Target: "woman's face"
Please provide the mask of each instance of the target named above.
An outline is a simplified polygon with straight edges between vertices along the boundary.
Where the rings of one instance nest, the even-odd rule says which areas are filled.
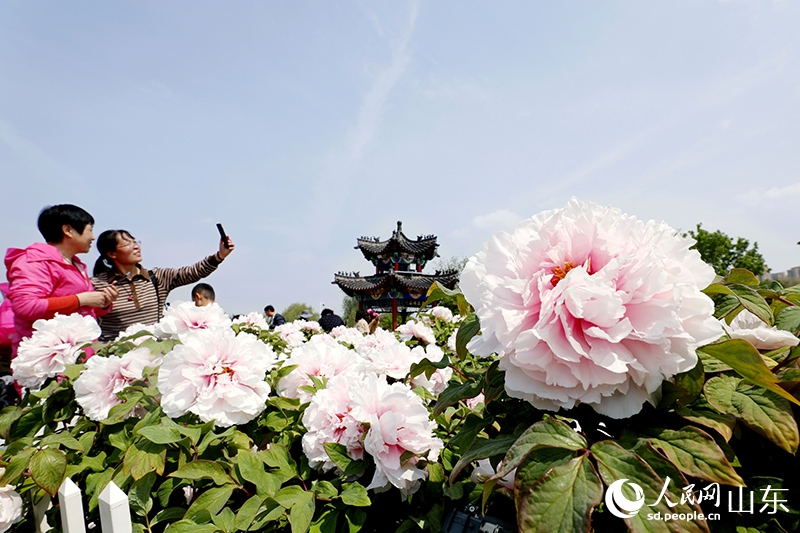
[[[93,224],[87,224],[82,233],[78,233],[74,228],[70,230],[75,243],[76,253],[86,253],[90,251],[92,243],[95,238],[93,234]]]
[[[109,253],[109,257],[117,263],[124,265],[133,265],[141,262],[142,257],[140,243],[128,234],[122,233],[117,233],[117,246],[115,252]]]

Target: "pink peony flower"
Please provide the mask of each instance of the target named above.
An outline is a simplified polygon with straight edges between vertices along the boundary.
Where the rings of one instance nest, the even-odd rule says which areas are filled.
[[[476,483],[485,483],[488,479],[496,474],[496,470],[493,468],[489,459],[483,459],[478,461],[470,477],[470,480]],[[513,493],[517,469],[515,468],[498,480],[497,485],[503,488],[508,493]],[[500,468],[502,463],[497,467]]]
[[[148,348],[138,348],[120,356],[111,356],[107,357],[95,356],[87,360],[86,367],[74,384],[76,400],[89,418],[95,421],[100,421],[106,419],[111,408],[121,403],[117,395],[133,382],[143,378],[143,372],[146,367],[158,367],[161,363],[161,357],[152,354]]]
[[[276,327],[274,330],[284,342],[286,342],[289,347],[298,347],[306,342],[306,337],[299,325],[292,322],[290,323],[286,323]]]
[[[154,325],[148,325],[137,323],[127,327],[124,331],[120,332],[114,342],[120,342],[121,340],[141,332],[147,332],[149,335],[142,335],[130,341],[135,345],[139,345],[146,340],[151,339],[156,339],[155,335],[151,333],[155,327]]]
[[[475,410],[480,403],[485,403],[485,398],[482,392],[475,397],[466,399],[465,403],[470,409]]]
[[[324,448],[325,443],[338,443],[346,446],[349,455],[355,459],[361,459],[363,455],[362,437],[365,432],[365,427],[350,415],[350,396],[349,389],[351,385],[357,386],[364,376],[346,372],[330,379],[325,389],[319,391],[312,397],[309,405],[303,415],[303,425],[309,430],[303,436],[302,441],[303,451],[313,468],[328,471],[335,467]]]
[[[713,317],[713,302],[699,291],[714,280],[714,269],[702,262],[698,252],[689,249],[694,240],[682,237],[666,224],[652,221],[644,223],[617,210],[572,198],[563,209],[544,212],[520,224],[512,234],[499,232],[467,264],[460,279],[463,292],[475,307],[483,332],[469,345],[477,354],[487,356],[494,352],[502,355],[500,366],[506,373],[506,391],[513,397],[526,399],[539,409],[570,408],[581,402],[592,405],[598,412],[616,418],[632,416],[659,391],[662,380],[692,368],[697,362],[696,347],[719,338],[722,326]]]
[[[433,394],[438,395],[446,389],[453,373],[453,369],[449,367],[441,369],[437,369],[432,373],[430,378],[426,377],[425,373],[420,374],[411,379],[410,383],[412,388],[423,387]],[[426,358],[432,361],[437,362],[441,360],[444,355],[442,349],[435,345],[429,345],[424,348],[420,346],[415,347],[412,351],[413,355],[418,359],[414,362],[420,362]]]
[[[423,323],[411,320],[397,327],[396,331],[402,341],[407,341],[413,338],[419,339],[426,344],[435,344],[435,336],[432,329]]]
[[[312,393],[299,389],[303,386],[314,386],[309,376],[322,377],[329,379],[346,372],[363,368],[365,364],[364,360],[355,352],[332,340],[332,342],[309,342],[293,350],[290,357],[285,361],[284,365],[299,365],[280,381],[277,386],[279,395],[291,398],[299,398],[302,403],[310,402]]]
[[[436,306],[431,309],[430,314],[435,318],[441,320],[445,322],[450,322],[454,320],[454,316],[451,310],[445,307],[441,306]]]
[[[296,322],[301,329],[319,333],[323,331],[319,323],[315,321],[297,320]]]
[[[266,374],[274,364],[275,356],[271,349],[253,335],[246,333],[235,334],[230,329],[200,330],[181,337],[183,343],[164,356],[158,375],[158,388],[162,395],[161,407],[172,419],[192,411],[204,422],[215,420],[218,426],[227,426],[249,422],[262,412],[271,389],[265,380]]]
[[[76,314],[58,315],[49,320],[42,319],[35,321],[33,325],[34,331],[31,337],[23,339],[19,345],[17,357],[11,362],[11,368],[14,379],[23,387],[38,389],[49,377],[53,377],[65,371],[66,365],[75,363],[81,351],[80,347],[98,338],[102,331],[93,317]]]
[[[368,373],[361,382],[350,388],[351,402],[350,416],[369,427],[363,439],[364,450],[375,459],[376,470],[368,489],[387,490],[392,486],[397,487],[405,497],[416,491],[421,481],[427,477],[427,472],[418,466],[420,460],[436,461],[444,443],[433,434],[436,424],[429,419],[429,413],[421,398],[411,391],[409,386],[398,382],[390,385],[385,379]],[[415,455],[404,462],[401,458],[407,450]]]
[[[331,330],[330,334],[339,342],[349,344],[354,346],[363,340],[363,335],[355,328],[349,328],[345,326],[337,326]]]
[[[376,349],[368,352],[367,359],[374,364],[375,371],[381,375],[386,375],[394,379],[400,380],[405,378],[409,372],[412,365],[420,361],[424,356],[424,350],[421,352],[423,357],[420,357],[420,351],[412,352],[411,348],[404,344],[398,342],[380,350]]]
[[[269,325],[262,314],[256,312],[252,312],[245,315],[240,316],[232,320],[232,324],[238,324],[243,327],[247,327],[251,328],[255,327],[264,330],[269,329]]]
[[[743,310],[735,316],[729,325],[722,321],[722,325],[725,331],[731,338],[748,340],[755,348],[762,350],[774,350],[786,346],[797,346],[800,341],[796,336],[787,331],[780,330],[775,327],[770,327],[754,314],[747,310]]]
[[[23,516],[23,502],[20,496],[11,485],[0,487],[0,533],[3,533],[10,530],[12,526],[20,520]]]
[[[391,332],[378,328],[374,334],[365,335],[362,339],[359,340],[355,346],[356,350],[362,355],[367,356],[374,350],[382,350],[392,345],[398,344],[399,342],[396,336]]]
[[[183,334],[199,330],[229,328],[232,322],[218,304],[214,303],[201,307],[196,306],[193,302],[176,302],[169,307],[163,318],[155,327],[155,333],[162,338],[180,338]]]

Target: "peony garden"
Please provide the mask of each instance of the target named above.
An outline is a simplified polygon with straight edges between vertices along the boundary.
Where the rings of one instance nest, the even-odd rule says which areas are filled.
[[[798,445],[800,289],[760,280],[748,270],[733,269],[721,277],[691,248],[695,241],[662,222],[643,221],[614,209],[574,198],[562,208],[537,214],[509,233],[498,233],[469,259],[455,291],[434,284],[423,309],[394,331],[379,329],[366,335],[343,325],[326,334],[315,321],[296,321],[271,329],[258,312],[231,319],[217,304],[197,308],[190,302],[172,304],[161,323],[131,327],[112,342],[96,342],[101,330],[93,319],[74,314],[39,321],[11,364],[14,378],[25,390],[21,403],[0,412],[3,474],[0,478],[0,531],[36,531],[35,507],[42,507],[50,528],[63,530],[57,493],[68,478],[86,494],[86,522],[100,528],[98,498],[111,481],[128,495],[133,532],[197,533],[270,532],[462,532],[470,524],[483,524],[481,531],[562,532],[779,532],[800,530],[800,487],[796,478]]]

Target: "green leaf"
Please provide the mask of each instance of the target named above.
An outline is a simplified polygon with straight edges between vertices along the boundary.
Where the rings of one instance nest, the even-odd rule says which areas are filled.
[[[740,284],[750,286],[757,286],[761,283],[756,276],[749,270],[741,268],[732,268],[724,279],[724,284]]]
[[[699,396],[702,391],[703,386],[705,382],[705,373],[702,361],[699,357],[697,363],[694,368],[686,372],[679,374],[674,377],[675,385],[687,392],[687,396],[679,399],[678,402],[684,404],[690,404]]]
[[[729,376],[717,376],[707,382],[705,388],[706,396],[710,404],[722,413],[729,414],[740,420],[751,429],[764,436],[793,455],[797,450],[800,438],[796,421],[789,403],[769,391],[746,384],[741,379]]]
[[[185,437],[176,428],[159,426],[147,426],[140,429],[137,433],[152,442],[158,444],[168,444],[177,442],[183,439]]]
[[[740,304],[745,308],[757,316],[767,324],[771,326],[774,322],[774,317],[771,308],[764,298],[754,289],[746,285],[736,284],[726,285],[714,283],[702,291],[707,294],[717,294],[730,295],[736,297]]]
[[[130,474],[134,479],[140,479],[149,472],[154,471],[163,476],[166,460],[166,446],[142,440],[129,447],[125,454],[123,462],[123,470],[126,474]]]
[[[188,519],[193,517],[202,511],[206,511],[212,515],[219,513],[222,508],[227,504],[234,489],[235,488],[231,485],[220,487],[215,487],[206,491],[197,498],[194,501],[187,511],[185,517]]]
[[[244,450],[240,450],[237,456],[237,463],[243,478],[255,485],[258,495],[263,499],[274,495],[280,489],[281,481],[280,477],[266,472],[264,462],[254,453]]]
[[[139,515],[145,518],[152,508],[152,503],[151,490],[156,479],[156,472],[150,472],[140,479],[134,482],[128,492],[128,496],[131,509]]]
[[[222,466],[216,462],[207,460],[196,460],[186,464],[170,475],[172,477],[195,480],[202,479],[210,479],[217,485],[223,485],[235,483],[233,479],[225,470]]]
[[[173,523],[182,519],[185,514],[186,510],[183,508],[171,507],[158,512],[150,522],[151,527],[161,522]]]
[[[11,485],[15,485],[17,480],[21,474],[27,470],[31,456],[38,450],[35,448],[27,448],[12,457],[6,466],[3,474],[0,478],[0,486]]]
[[[297,503],[305,500],[310,494],[313,498],[313,493],[305,491],[301,487],[293,485],[282,488],[275,496],[273,499],[285,509],[289,509]]]
[[[257,454],[262,461],[270,467],[278,469],[278,471],[283,478],[285,482],[297,476],[297,466],[286,447],[276,444],[270,444],[268,449],[259,451]]]
[[[371,505],[371,502],[367,490],[360,483],[353,483],[349,484],[344,484],[344,489],[341,494],[341,498],[344,503],[349,506],[364,507]]]
[[[520,498],[520,505],[518,509],[518,521],[520,529],[524,531],[541,531],[567,533],[578,532],[587,532],[591,530],[591,513],[594,507],[601,503],[603,496],[603,486],[587,455],[582,455],[571,460],[566,464],[553,467]]]
[[[226,507],[212,518],[212,522],[221,530],[225,533],[232,533],[236,531],[235,522],[235,516],[233,512],[230,508]]]
[[[456,334],[456,356],[462,361],[468,353],[467,346],[468,342],[476,335],[480,332],[480,325],[479,320],[476,314],[472,313],[467,316],[461,323]]]
[[[311,525],[309,531],[311,533],[336,533],[336,527],[338,518],[340,511],[334,508],[326,508],[320,515]]]
[[[759,352],[747,341],[740,339],[734,339],[723,342],[707,345],[697,350],[714,357],[727,364],[740,375],[751,382],[764,388],[798,405],[800,402],[777,385],[778,379],[767,367]]]
[[[329,501],[339,497],[339,492],[336,486],[331,482],[324,480],[315,480],[312,484],[312,490],[316,498],[320,500],[325,500]]]
[[[503,461],[503,465],[492,479],[499,479],[518,466],[531,451],[537,447],[546,446],[561,448],[576,451],[587,448],[588,444],[584,438],[573,430],[569,425],[561,421],[553,419],[548,419],[536,423],[529,427],[514,443],[508,451]]]
[[[608,486],[619,480],[626,480],[622,485],[623,495],[634,502],[635,498],[629,484],[633,483],[639,486],[643,492],[645,506],[640,509],[638,513],[624,520],[629,529],[633,532],[666,532],[671,530],[664,522],[653,520],[647,520],[648,512],[653,513],[660,512],[662,516],[666,513],[672,513],[672,509],[663,498],[656,504],[666,481],[658,474],[638,455],[621,447],[617,442],[607,440],[595,443],[590,449],[597,463],[598,471],[604,483]]]
[[[188,519],[184,519],[169,525],[164,531],[164,533],[214,533],[218,530],[216,526],[212,524],[198,524]]]
[[[775,325],[778,329],[790,332],[796,335],[800,328],[800,307],[794,306],[789,306],[780,311],[776,316]]]
[[[736,423],[735,417],[731,415],[721,413],[712,407],[708,403],[702,396],[690,406],[678,405],[675,412],[685,419],[708,428],[715,429],[726,441],[730,441],[733,435],[733,430]]]
[[[476,397],[483,389],[483,384],[479,381],[471,381],[462,384],[452,383],[440,394],[434,407],[433,414],[434,417],[440,415],[448,407],[464,399]]]
[[[70,434],[65,432],[60,433],[52,434],[42,439],[39,445],[40,447],[49,446],[60,445],[66,448],[79,451],[83,454],[84,448],[82,444]]]
[[[255,519],[263,500],[260,496],[251,496],[241,507],[236,514],[235,525],[238,530],[247,531]]]
[[[308,530],[315,511],[315,502],[313,493],[307,491],[304,497],[292,506],[289,515],[289,520],[292,533],[304,533]]]
[[[3,409],[0,415],[0,438],[6,441],[10,440],[9,432],[12,424],[22,416],[23,411],[20,407],[14,406],[8,406]]]
[[[364,472],[368,468],[369,464],[366,460],[355,460],[348,454],[346,446],[338,443],[329,442],[323,445],[330,459],[347,475],[356,475]]]
[[[361,530],[367,518],[367,513],[361,509],[355,508],[347,508],[345,512],[345,519],[348,533],[355,533]]]
[[[520,464],[514,477],[514,490],[515,502],[518,508],[521,503],[520,498],[529,492],[536,482],[552,468],[566,464],[577,456],[574,451],[562,448],[540,447],[532,450]],[[497,482],[500,478],[485,482],[487,486]],[[484,498],[487,499],[489,495],[484,488]]]
[[[46,448],[37,451],[30,459],[29,467],[33,481],[41,488],[47,492],[51,497],[55,497],[59,488],[66,476],[67,461],[66,456],[62,451],[52,448]]]
[[[662,451],[673,464],[683,472],[691,476],[713,482],[736,486],[745,486],[744,481],[736,472],[712,437],[698,428],[691,426],[687,426],[679,430],[661,429],[650,430],[645,434],[647,439],[652,443],[653,447]]]
[[[499,455],[505,455],[517,439],[519,435],[509,435],[490,439],[476,439],[473,445],[461,458],[454,467],[449,478],[449,483],[454,483],[457,476],[461,471],[465,467],[473,461],[488,458]]]

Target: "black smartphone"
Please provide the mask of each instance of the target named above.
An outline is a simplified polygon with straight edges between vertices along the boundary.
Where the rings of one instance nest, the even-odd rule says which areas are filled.
[[[217,223],[216,226],[219,232],[221,238],[225,247],[225,248],[229,248],[227,240],[228,240],[228,238],[225,232],[221,223]]]

